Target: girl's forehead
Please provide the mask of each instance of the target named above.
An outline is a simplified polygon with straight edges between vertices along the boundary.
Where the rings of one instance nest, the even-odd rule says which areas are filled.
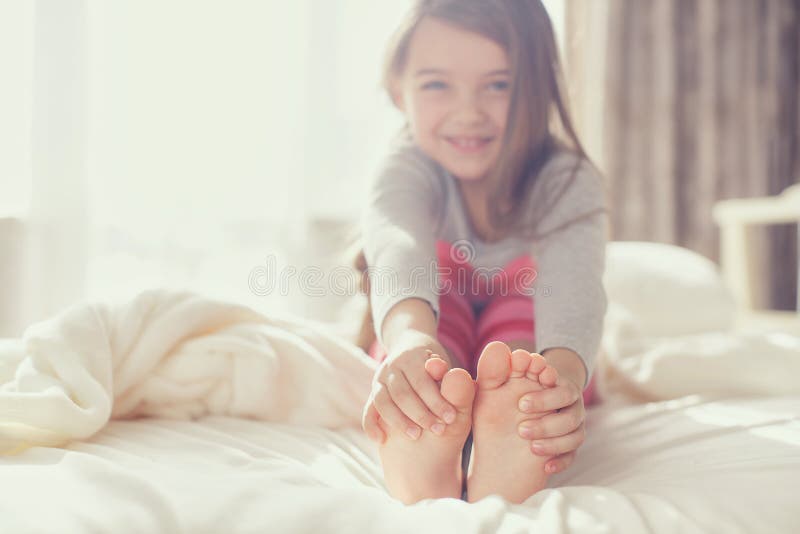
[[[501,45],[485,36],[433,18],[425,18],[419,24],[414,32],[409,47],[408,64],[410,76],[416,76],[419,72],[431,69],[449,71],[445,73],[483,76],[492,71],[509,69],[507,54]]]

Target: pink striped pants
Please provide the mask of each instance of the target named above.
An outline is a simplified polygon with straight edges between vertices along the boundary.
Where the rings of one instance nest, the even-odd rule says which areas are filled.
[[[520,340],[534,342],[534,302],[532,296],[522,292],[534,282],[535,263],[530,256],[524,255],[512,260],[499,272],[495,270],[490,277],[488,271],[477,273],[468,260],[468,252],[443,240],[438,240],[437,251],[440,281],[444,290],[439,299],[440,313],[437,331],[438,340],[457,361],[459,366],[467,370],[475,378],[477,361],[483,349],[490,341],[499,340],[507,343]],[[385,350],[376,339],[367,353],[379,363],[386,358]],[[584,405],[588,406],[596,402],[594,376],[583,392]]]

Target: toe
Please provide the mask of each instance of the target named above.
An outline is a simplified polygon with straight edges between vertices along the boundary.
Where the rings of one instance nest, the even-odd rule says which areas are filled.
[[[507,382],[510,376],[511,370],[511,351],[505,343],[498,341],[492,341],[486,345],[482,352],[477,365],[477,380],[478,386],[482,389],[493,389],[498,387]]]
[[[448,364],[443,359],[436,357],[432,357],[425,362],[425,368],[431,378],[437,381],[441,381],[447,372],[449,368]]]
[[[539,382],[540,384],[542,383],[541,374],[547,367],[547,362],[543,356],[535,353],[531,355],[529,367],[528,367],[526,376],[531,380]],[[544,377],[547,378],[547,375]]]
[[[543,371],[547,365],[547,361],[542,355],[534,353],[536,354],[531,354],[530,366],[528,370],[529,372],[537,375]]]
[[[442,396],[456,408],[461,413],[471,413],[475,392],[474,382],[469,374],[466,370],[459,368],[454,368],[447,372],[442,380],[441,389]]]
[[[523,349],[517,349],[512,352],[511,365],[512,370],[511,375],[513,377],[522,377],[526,375],[531,363],[531,354]]]
[[[542,384],[555,385],[558,377],[558,373],[556,369],[550,365],[546,365],[544,369],[539,375],[539,380]]]

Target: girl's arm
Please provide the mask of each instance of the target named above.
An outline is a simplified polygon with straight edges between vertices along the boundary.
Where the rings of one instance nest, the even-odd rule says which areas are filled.
[[[524,395],[520,400],[520,410],[529,413],[536,411],[550,412],[539,420],[540,429],[533,441],[541,446],[531,453],[550,457],[544,467],[551,473],[563,471],[572,463],[586,435],[585,423],[586,411],[581,393],[591,377],[600,343],[607,299],[603,284],[606,245],[609,224],[601,176],[590,168],[583,168],[576,175],[572,187],[559,194],[559,178],[543,184],[539,206],[546,205],[552,208],[537,229],[545,235],[539,239],[535,256],[538,270],[535,280],[535,336],[538,350],[558,372],[556,381],[543,390]],[[523,408],[522,401],[529,401],[529,407]]]
[[[535,323],[537,351],[555,364],[559,371],[584,380],[577,382],[578,388],[585,388],[592,374],[600,344],[604,317],[607,307],[607,298],[603,284],[603,278],[609,221],[606,205],[602,177],[589,166],[582,166],[568,189],[562,193],[565,175],[554,176],[540,189],[539,206],[546,206],[549,210],[537,228],[544,236],[537,241],[534,254],[537,267],[537,275],[534,281]],[[576,358],[572,355],[578,355],[577,361],[582,369],[575,369]]]
[[[435,170],[413,144],[400,143],[385,161],[369,191],[361,222],[364,256],[369,269],[369,284],[370,306],[376,336],[388,353],[393,353],[401,345],[405,346],[413,341],[430,345],[435,339],[439,297],[435,285],[437,275],[436,238],[444,192]],[[394,316],[390,328],[385,327],[390,314]],[[384,333],[393,337],[390,341],[384,338]],[[437,343],[436,353],[443,351]]]

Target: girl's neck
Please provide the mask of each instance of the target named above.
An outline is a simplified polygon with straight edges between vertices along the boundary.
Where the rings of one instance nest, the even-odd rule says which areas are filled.
[[[467,181],[456,178],[456,185],[466,209],[472,232],[481,240],[485,242],[493,242],[498,241],[502,238],[491,225],[488,214],[488,201],[489,195],[487,187],[483,181]]]

